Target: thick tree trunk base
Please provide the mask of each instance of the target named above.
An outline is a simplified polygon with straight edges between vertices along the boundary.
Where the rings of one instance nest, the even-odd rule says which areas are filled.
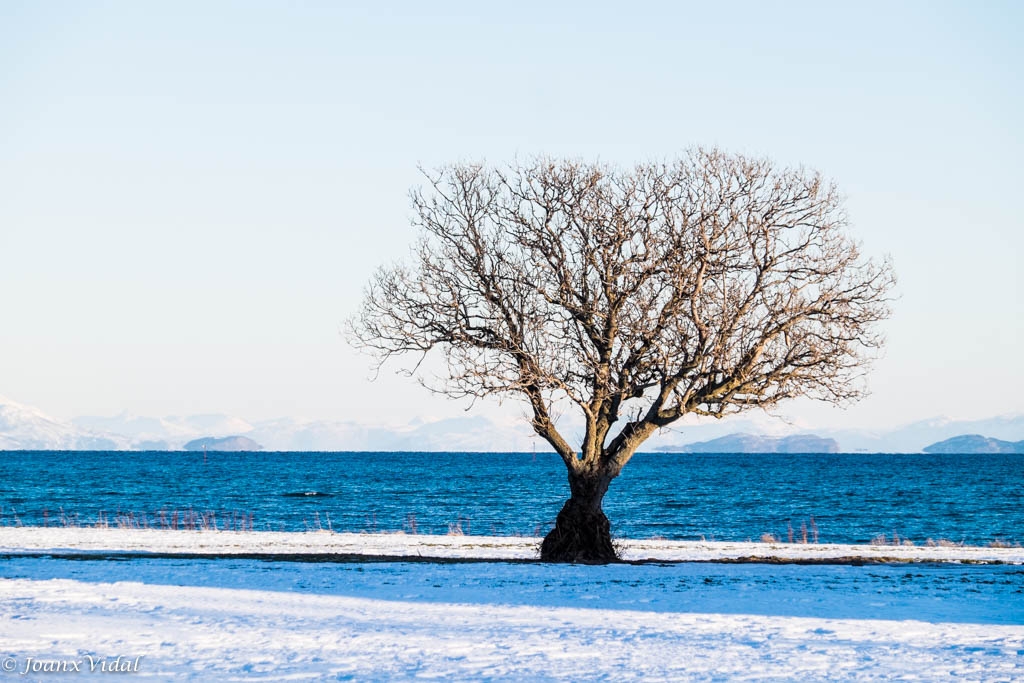
[[[555,526],[544,539],[541,546],[541,560],[547,562],[557,562],[591,564],[606,564],[619,560],[611,540],[609,520],[600,508],[581,504],[574,499],[569,499],[558,515]]]

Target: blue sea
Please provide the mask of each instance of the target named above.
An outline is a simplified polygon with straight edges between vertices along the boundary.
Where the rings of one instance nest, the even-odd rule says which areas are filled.
[[[541,535],[550,528],[568,492],[564,467],[556,455],[544,453],[416,453],[302,452],[208,453],[180,452],[100,452],[0,451],[0,525],[119,525],[168,527],[202,523],[219,528],[274,530],[394,531],[488,535]],[[743,541],[771,534],[777,538],[842,543],[865,543],[882,535],[924,543],[929,539],[981,545],[996,540],[1012,543],[1024,542],[1024,454],[977,455],[891,454],[637,454],[613,484],[604,505],[616,537]]]

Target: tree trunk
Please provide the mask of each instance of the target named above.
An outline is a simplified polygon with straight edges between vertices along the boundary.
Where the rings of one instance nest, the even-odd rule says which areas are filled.
[[[547,535],[541,544],[541,560],[548,562],[564,562],[594,564],[603,564],[617,561],[618,557],[612,544],[609,521],[602,510],[603,498],[613,477],[609,473],[599,468],[594,471],[578,472],[569,472],[571,496],[559,513],[554,527]]]

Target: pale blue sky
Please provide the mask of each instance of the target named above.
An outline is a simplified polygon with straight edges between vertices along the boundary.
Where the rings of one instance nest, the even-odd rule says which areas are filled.
[[[868,253],[894,257],[902,297],[886,330],[890,345],[870,379],[875,394],[848,412],[796,403],[788,412],[815,425],[885,426],[937,414],[972,417],[1024,411],[1024,308],[1019,263],[1024,246],[1020,202],[1024,153],[1022,7],[1020,3],[620,3],[407,3],[47,2],[6,2],[0,12],[0,393],[65,418],[83,414],[225,412],[252,419],[280,416],[401,421],[420,415],[460,414],[463,406],[429,396],[413,382],[388,376],[368,384],[368,361],[347,347],[338,333],[375,265],[402,257],[413,239],[406,191],[419,181],[415,167],[471,158],[499,162],[539,152],[625,163],[674,155],[690,145],[711,145],[820,169],[845,190],[855,233]]]

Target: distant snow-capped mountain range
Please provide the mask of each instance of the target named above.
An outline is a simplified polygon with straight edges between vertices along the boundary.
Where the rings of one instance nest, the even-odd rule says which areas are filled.
[[[380,451],[528,451],[542,448],[525,422],[500,423],[481,416],[456,417],[426,422],[419,420],[396,426],[368,425],[350,421],[310,420],[290,418],[251,422],[233,416],[212,414],[156,418],[124,414],[108,417],[84,416],[64,422],[39,410],[0,396],[0,450],[182,450],[188,442],[207,437],[219,438],[243,436],[260,445],[264,450],[321,451],[333,450]]]
[[[527,451],[548,449],[523,420],[498,421],[481,416],[466,416],[426,421],[418,419],[403,425],[369,425],[352,421],[310,420],[288,418],[251,422],[233,416],[213,414],[156,418],[124,414],[108,417],[81,417],[66,421],[0,396],[0,450],[180,450],[195,439],[243,436],[270,451]],[[1024,440],[1024,415],[1010,415],[970,421],[937,418],[916,422],[889,431],[809,429],[805,426],[788,424],[771,417],[754,414],[747,418],[707,423],[686,423],[656,435],[645,444],[644,451],[700,451],[708,441],[723,440],[758,450],[757,443],[773,445],[768,450],[783,448],[781,439],[792,436],[833,440],[841,452],[921,452],[930,444],[970,433],[1008,441]],[[581,426],[563,422],[559,426],[570,440],[582,436]]]
[[[35,408],[23,405],[0,396],[0,450],[29,449],[77,450],[94,449],[116,449],[128,447],[128,442],[109,439],[106,435],[79,428],[72,424],[60,421]]]

